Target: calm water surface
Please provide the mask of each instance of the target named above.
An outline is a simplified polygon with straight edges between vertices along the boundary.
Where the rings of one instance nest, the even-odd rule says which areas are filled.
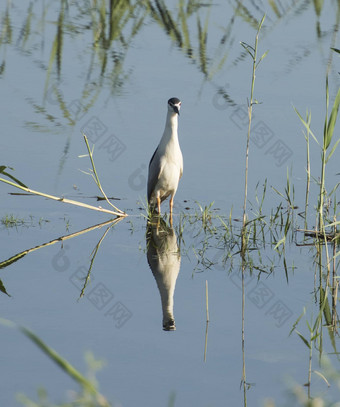
[[[32,189],[96,205],[97,187],[87,173],[90,166],[81,132],[85,132],[94,148],[94,159],[105,193],[120,199],[114,202],[130,216],[111,227],[102,241],[107,226],[34,250],[37,246],[109,220],[110,216],[39,197],[9,194],[19,191],[1,182],[1,219],[12,215],[25,223],[10,227],[1,222],[2,262],[21,252],[22,257],[1,269],[1,280],[7,292],[1,295],[2,317],[31,328],[38,336],[82,372],[86,372],[85,352],[90,350],[107,364],[97,375],[101,392],[116,406],[168,406],[200,406],[245,405],[244,393],[240,388],[242,376],[242,290],[237,247],[233,247],[233,258],[226,260],[227,249],[221,244],[221,216],[226,222],[233,207],[233,219],[241,218],[244,193],[245,150],[247,130],[247,104],[251,81],[251,60],[240,44],[240,40],[253,45],[257,24],[266,12],[266,19],[260,37],[259,54],[268,53],[256,72],[255,97],[261,104],[255,106],[249,165],[249,217],[256,217],[256,189],[259,196],[267,178],[267,191],[263,211],[267,214],[283,200],[271,187],[284,192],[288,169],[295,192],[296,213],[294,227],[303,227],[303,219],[296,214],[304,210],[306,149],[302,126],[292,106],[304,115],[307,108],[312,111],[312,126],[316,135],[321,135],[325,114],[325,78],[328,69],[331,103],[339,87],[340,58],[329,47],[339,48],[337,36],[339,3],[303,1],[267,2],[220,2],[172,2],[168,7],[181,35],[161,20],[154,1],[133,8],[110,26],[107,4],[106,25],[100,32],[99,11],[87,3],[36,1],[26,5],[14,0],[0,4],[1,29],[0,60],[1,112],[0,164],[16,169],[12,174]],[[308,320],[317,314],[312,248],[286,244],[287,271],[269,241],[260,253],[267,272],[246,274],[245,310],[247,406],[262,406],[268,398],[284,406],[293,383],[302,386],[308,381],[309,350],[295,332],[288,336],[305,306]],[[145,212],[147,165],[164,129],[167,99],[174,96],[182,100],[179,135],[184,158],[184,175],[175,198],[176,212],[173,230],[166,229],[157,244],[172,245],[171,253],[165,252],[164,263],[181,268],[166,275],[151,271],[147,259],[148,250]],[[55,404],[62,401],[69,390],[78,386],[20,332],[3,326],[1,330],[3,352],[1,358],[1,406],[18,406],[17,393],[36,399],[36,388],[44,387]],[[175,286],[174,301],[175,332],[163,332],[160,290]],[[312,380],[311,395],[321,394],[328,400],[340,400],[335,384],[330,389],[317,374]],[[327,166],[327,188],[332,189],[338,180],[339,162],[337,151]],[[203,208],[214,202],[210,229],[204,231],[195,214],[201,213],[197,201]],[[323,354],[336,352],[339,337],[323,329]],[[320,152],[311,140],[312,174],[319,176]],[[206,350],[206,280],[209,285],[209,326]],[[80,299],[85,277],[92,263],[91,277]],[[310,210],[311,227],[316,197],[312,190]],[[314,349],[313,369],[319,370],[318,351]],[[305,318],[298,330],[308,336]],[[198,23],[208,38],[200,41]],[[172,254],[179,243],[180,259]],[[332,355],[333,366],[337,371],[339,361]],[[100,246],[93,261],[93,251],[100,241]],[[293,242],[301,240],[295,233]]]

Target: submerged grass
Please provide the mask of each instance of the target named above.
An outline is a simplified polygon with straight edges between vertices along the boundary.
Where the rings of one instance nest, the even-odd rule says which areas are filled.
[[[311,113],[307,112],[306,119],[303,118],[296,108],[295,110],[302,123],[307,131],[307,135],[305,135],[307,146],[307,177],[306,200],[306,208],[308,205],[309,185],[310,175],[309,148],[309,134],[313,137],[314,141],[319,145],[321,152],[321,171],[319,184],[318,209],[318,219],[317,230],[324,235],[325,231],[324,216],[325,207],[325,203],[327,196],[325,181],[326,177],[326,166],[328,162],[333,155],[340,141],[340,138],[331,146],[334,135],[334,130],[338,114],[340,102],[340,89],[338,90],[330,115],[329,114],[329,92],[328,77],[326,80],[326,115],[324,125],[323,137],[321,143],[312,131],[310,126],[311,122]],[[331,195],[337,188],[339,184],[337,184],[332,190]]]
[[[339,352],[337,348],[337,343],[339,320],[337,310],[338,277],[337,272],[339,267],[338,234],[337,226],[340,222],[337,221],[338,207],[336,196],[337,184],[332,188],[331,192],[327,194],[326,181],[326,172],[327,164],[335,152],[340,141],[340,137],[334,142],[334,131],[340,104],[340,88],[337,93],[329,115],[329,91],[328,78],[326,78],[326,108],[323,135],[320,141],[311,129],[311,113],[307,111],[305,120],[295,108],[295,110],[307,133],[304,133],[307,149],[307,174],[304,221],[305,227],[303,231],[305,240],[302,245],[311,245],[314,249],[315,279],[315,297],[318,309],[316,318],[311,317],[310,321],[305,318],[307,329],[306,335],[296,328],[306,313],[305,309],[293,326],[291,331],[296,333],[308,349],[308,370],[306,387],[307,391],[306,400],[312,400],[311,388],[313,373],[320,377],[328,384],[326,377],[319,371],[313,368],[313,350],[317,350],[320,362],[324,352],[324,345],[323,332],[326,328],[334,354],[339,358]],[[316,183],[318,190],[318,201],[316,207],[316,217],[314,229],[308,228],[307,219],[307,210],[310,202],[309,198],[311,173],[310,166],[309,143],[310,135],[320,148],[321,156],[321,165],[320,176]],[[306,238],[312,238],[311,243],[307,243]],[[331,211],[331,202],[333,198],[333,211]]]
[[[26,224],[26,223],[25,219],[21,218],[18,217],[12,214],[8,214],[10,215],[5,215],[2,219],[1,217],[0,223],[7,228],[16,227],[21,226]]]
[[[25,226],[26,227],[33,227],[37,225],[41,226],[45,223],[49,222],[49,220],[41,218],[37,219],[30,215],[28,219],[22,218],[16,215],[12,214],[7,214],[0,219],[0,224],[4,226],[6,229],[15,227],[16,228]]]

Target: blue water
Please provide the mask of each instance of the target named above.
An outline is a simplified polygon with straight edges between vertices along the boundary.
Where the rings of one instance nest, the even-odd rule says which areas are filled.
[[[228,215],[233,206],[234,217],[240,217],[243,198],[247,122],[245,115],[251,80],[251,59],[242,55],[241,41],[253,44],[256,31],[243,17],[236,15],[228,41],[219,48],[219,42],[233,13],[233,3],[215,3],[199,10],[203,22],[209,10],[207,53],[210,66],[216,66],[223,55],[228,55],[220,70],[213,69],[207,79],[202,73],[197,59],[189,59],[149,16],[127,50],[120,87],[114,88],[108,74],[99,88],[99,64],[89,81],[87,74],[91,59],[91,32],[85,31],[83,36],[70,35],[66,28],[60,82],[54,70],[47,80],[47,69],[58,16],[58,6],[49,4],[43,35],[39,27],[43,2],[34,2],[33,31],[24,45],[18,38],[27,12],[18,1],[12,1],[10,10],[13,39],[9,44],[1,43],[0,56],[7,64],[0,77],[2,100],[1,165],[15,167],[14,175],[33,189],[72,199],[95,196],[99,193],[91,177],[78,170],[88,171],[90,166],[85,147],[81,132],[87,133],[91,145],[95,142],[94,159],[106,195],[120,198],[116,205],[131,215],[109,231],[96,256],[85,296],[79,300],[80,288],[77,277],[89,269],[92,252],[104,232],[104,228],[31,252],[1,272],[1,279],[11,297],[3,294],[0,298],[4,318],[28,327],[82,372],[87,371],[83,353],[90,349],[97,358],[106,360],[106,366],[97,374],[101,392],[115,404],[125,406],[147,405],[152,406],[168,405],[170,397],[175,396],[175,406],[207,406],[242,405],[241,298],[240,282],[237,274],[216,266],[202,272],[196,269],[195,253],[201,242],[185,231],[186,248],[182,253],[181,268],[176,284],[174,307],[177,330],[173,332],[163,332],[160,295],[146,259],[144,206],[146,198],[147,165],[164,129],[167,98],[175,96],[182,100],[179,134],[184,160],[184,174],[175,198],[176,212],[174,223],[178,228],[180,210],[192,214],[199,209],[195,201],[204,206],[213,202],[221,215]],[[281,11],[279,19],[268,5],[262,4],[258,10],[248,0],[245,4],[257,19],[267,14],[259,45],[259,54],[270,51],[258,68],[254,96],[261,104],[254,106],[253,137],[250,146],[249,200],[255,202],[255,184],[268,181],[267,208],[276,207],[278,198],[271,185],[283,192],[288,170],[295,187],[295,202],[303,210],[305,187],[305,142],[294,106],[304,115],[307,108],[312,110],[312,124],[315,134],[321,136],[325,111],[325,77],[332,41],[337,8],[335,2],[325,4],[320,17],[321,37],[317,36],[314,2],[299,3]],[[309,248],[298,249],[293,246],[287,250],[296,270],[290,274],[288,283],[281,263],[269,277],[260,280],[269,302],[258,303],[258,279],[249,279],[246,295],[246,357],[247,381],[253,384],[247,394],[249,405],[261,406],[267,398],[274,398],[278,405],[287,398],[287,377],[302,385],[307,381],[309,351],[296,334],[287,336],[304,307],[313,309],[314,269]],[[8,195],[16,190],[5,184],[0,184],[1,217],[11,213],[29,222],[31,215],[33,226],[7,229],[1,225],[1,261],[30,248],[107,220],[109,216],[38,197],[27,197]],[[15,395],[20,392],[34,398],[38,387],[45,387],[53,401],[61,402],[68,390],[78,388],[58,367],[18,331],[2,327],[2,378],[1,405],[18,406]],[[86,112],[82,112],[72,127],[58,104],[54,86],[70,112],[92,100],[85,94],[92,79],[98,94]],[[330,94],[333,98],[339,86],[339,57],[334,52],[330,72]],[[205,280],[209,281],[209,305],[210,317],[206,363],[204,357],[206,317],[205,312]],[[336,153],[327,168],[329,190],[337,182],[338,160]],[[311,142],[312,172],[316,178],[319,173],[319,149]],[[277,320],[272,308],[278,302],[286,307],[286,319]],[[189,20],[193,46],[197,48],[195,16]],[[326,391],[325,383],[315,377],[313,390]],[[222,88],[234,102],[227,104],[219,95]],[[105,291],[106,301],[102,304],[96,295],[98,289]],[[333,350],[325,333],[325,352]],[[76,13],[71,4],[70,17],[77,25]],[[211,247],[209,257],[219,256],[218,249]],[[125,317],[117,320],[117,306]],[[1,4],[0,16],[4,16],[6,4]],[[86,202],[97,205],[94,199],[86,198]]]

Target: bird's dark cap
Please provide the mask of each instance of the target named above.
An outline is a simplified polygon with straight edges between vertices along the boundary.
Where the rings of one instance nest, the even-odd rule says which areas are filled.
[[[180,99],[176,98],[177,97],[173,97],[168,100],[168,104],[173,105],[181,103]]]

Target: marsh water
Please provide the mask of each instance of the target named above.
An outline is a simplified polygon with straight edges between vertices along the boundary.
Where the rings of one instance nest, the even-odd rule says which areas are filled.
[[[74,399],[81,386],[18,329],[8,328],[3,319],[28,328],[84,375],[97,367],[87,352],[106,363],[95,373],[100,392],[114,406],[222,406],[307,405],[309,398],[321,397],[327,403],[337,403],[340,397],[337,381],[339,377],[337,298],[337,275],[332,282],[318,269],[313,238],[308,241],[300,230],[315,230],[320,172],[320,148],[310,136],[311,185],[307,215],[305,210],[306,182],[306,132],[294,108],[305,118],[307,108],[311,113],[311,127],[317,139],[322,137],[326,111],[326,78],[328,74],[330,107],[339,88],[340,55],[330,48],[340,48],[338,37],[340,6],[338,1],[193,1],[86,1],[1,1],[0,16],[1,161],[2,178],[15,182],[13,177],[35,191],[110,209],[104,201],[96,202],[100,192],[91,175],[91,165],[83,136],[87,135],[101,185],[112,202],[129,216],[110,223],[111,215],[30,194],[5,183],[0,182],[1,288],[1,406],[22,406],[18,393],[43,405],[42,387],[55,405]],[[164,220],[147,225],[146,184],[148,163],[164,129],[168,98],[180,97],[179,137],[184,159],[184,172],[175,199],[173,228],[169,225],[167,201],[162,206]],[[259,56],[269,51],[257,68],[249,158],[247,218],[255,220],[250,233],[245,273],[241,271],[240,236],[244,190],[245,162],[252,61],[240,42],[254,45],[257,27],[265,13],[265,20],[259,36]],[[337,149],[327,164],[326,188],[329,193],[339,180],[339,153]],[[327,202],[330,213],[337,212],[335,193]]]

